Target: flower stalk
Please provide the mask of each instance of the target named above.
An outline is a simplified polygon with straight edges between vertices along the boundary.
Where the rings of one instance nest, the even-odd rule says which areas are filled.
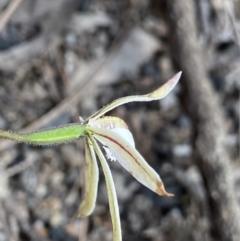
[[[62,144],[75,141],[80,138],[84,136],[86,133],[86,125],[83,125],[79,123],[73,123],[75,124],[70,124],[52,128],[40,130],[29,133],[20,133],[9,131],[7,131],[0,129],[0,138],[8,139],[13,141],[17,141],[17,142],[40,146],[53,145]]]

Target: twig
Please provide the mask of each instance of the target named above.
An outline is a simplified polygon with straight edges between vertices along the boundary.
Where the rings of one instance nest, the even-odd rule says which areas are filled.
[[[6,170],[6,173],[8,177],[14,176],[15,175],[25,170],[34,163],[38,160],[38,157],[36,153],[35,152],[32,152],[28,153],[28,154],[27,158],[20,163],[11,167]]]
[[[10,18],[15,11],[18,7],[22,1],[23,0],[13,0],[8,6],[1,17],[0,18],[0,33],[2,32]]]
[[[176,64],[183,72],[183,77],[181,82],[185,90],[184,93],[188,110],[193,119],[194,129],[193,135],[195,150],[195,159],[203,177],[208,197],[209,208],[211,217],[212,233],[216,240],[223,241],[240,241],[240,214],[239,207],[236,196],[234,192],[234,184],[230,161],[228,154],[225,149],[225,131],[224,118],[220,108],[220,104],[217,96],[213,89],[207,76],[206,69],[202,57],[202,50],[197,39],[197,30],[195,14],[194,1],[190,0],[177,0],[167,1],[166,1],[171,33],[170,39],[172,40],[172,56]]]

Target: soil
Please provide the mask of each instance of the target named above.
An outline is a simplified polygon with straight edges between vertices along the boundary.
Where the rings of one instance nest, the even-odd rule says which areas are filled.
[[[79,121],[79,115],[84,119],[114,99],[124,96],[151,92],[170,78],[179,70],[174,69],[169,48],[169,27],[162,16],[161,9],[156,9],[154,3],[146,0],[135,1],[73,0],[35,0],[24,0],[19,5],[0,34],[0,128],[22,132],[66,124]],[[210,233],[207,199],[205,193],[205,188],[200,171],[195,163],[192,145],[192,119],[185,110],[186,103],[180,81],[176,88],[164,99],[149,103],[140,102],[126,104],[106,114],[120,117],[127,123],[135,139],[136,147],[146,160],[160,175],[168,191],[176,195],[171,198],[161,197],[144,187],[116,162],[109,162],[117,192],[122,226],[123,240],[156,241],[204,241],[214,241]],[[0,140],[0,241],[19,240],[85,241],[112,240],[112,228],[105,181],[101,170],[100,175],[97,202],[93,214],[87,218],[81,219],[77,218],[77,211],[84,192],[84,165],[85,161],[83,140],[66,145],[43,147],[36,147]],[[239,1],[230,1],[231,5],[226,6],[218,1],[200,0],[196,5],[199,30],[199,43],[204,50],[203,55],[211,82],[220,99],[226,121],[223,127],[227,129],[226,146],[231,158],[238,200],[240,205],[239,115],[239,66],[240,62],[239,43],[240,19],[238,15]],[[7,10],[8,1],[0,0],[0,10],[2,14]]]

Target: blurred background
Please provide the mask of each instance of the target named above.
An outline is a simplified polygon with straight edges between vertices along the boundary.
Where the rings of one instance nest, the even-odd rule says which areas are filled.
[[[240,27],[240,0],[152,0],[7,0],[0,0],[0,128],[16,131],[25,132],[79,121],[78,116],[86,118],[111,101],[122,96],[147,93],[157,88],[182,69],[183,75],[177,87],[164,99],[149,103],[132,103],[119,107],[108,114],[125,120],[133,134],[137,148],[147,161],[160,175],[168,191],[176,195],[172,198],[160,197],[140,184],[116,162],[110,164],[117,192],[124,241],[240,241],[240,217],[239,213],[240,197],[239,124],[240,56],[239,45]],[[77,143],[41,148],[0,140],[0,241],[35,241],[39,240],[68,241],[87,241],[112,240],[112,227],[104,178],[101,170],[96,208],[89,218],[79,219],[76,214],[83,195],[84,185],[84,144],[80,139]]]

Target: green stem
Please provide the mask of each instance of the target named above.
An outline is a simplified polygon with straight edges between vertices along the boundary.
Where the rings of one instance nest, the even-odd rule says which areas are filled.
[[[77,123],[73,123],[75,124],[71,124],[58,127],[54,128],[46,129],[41,130],[30,133],[20,133],[9,131],[1,130],[0,128],[0,138],[2,138],[25,143],[33,145],[39,145],[43,146],[46,145],[50,145],[66,143],[77,140],[78,139],[86,134],[86,125],[84,125]]]

